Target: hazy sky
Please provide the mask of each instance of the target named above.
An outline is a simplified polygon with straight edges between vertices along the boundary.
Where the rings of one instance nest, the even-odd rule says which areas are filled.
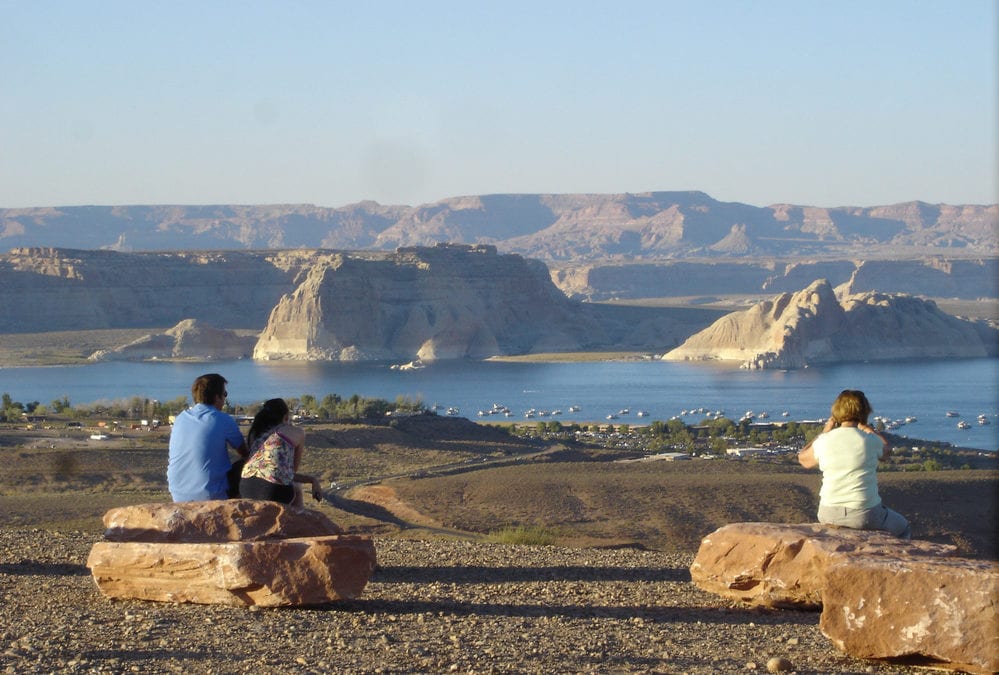
[[[912,200],[951,203],[997,203],[997,0],[634,0],[295,1],[0,0],[0,207],[109,204],[309,203],[336,207],[370,198],[384,204],[419,204],[467,194],[701,190],[718,199],[762,206],[778,202],[824,206],[870,206]]]

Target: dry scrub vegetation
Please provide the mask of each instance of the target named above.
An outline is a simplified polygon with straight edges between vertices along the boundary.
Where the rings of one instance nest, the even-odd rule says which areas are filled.
[[[461,419],[421,416],[384,425],[316,425],[308,427],[308,449],[302,471],[321,476],[325,486],[335,481],[341,486],[334,505],[321,506],[333,519],[359,531],[376,531],[387,536],[483,538],[505,528],[527,527],[546,530],[560,546],[631,546],[671,552],[695,552],[700,538],[725,523],[742,521],[807,522],[814,520],[820,476],[786,461],[746,460],[631,461],[619,451],[556,445],[507,435],[502,430]],[[6,469],[0,473],[0,499],[5,527],[42,527],[99,531],[102,513],[115,505],[169,500],[165,482],[168,429],[123,432],[106,441],[90,441],[88,429],[0,430],[0,452]],[[946,471],[881,474],[884,501],[911,518],[917,538],[956,544],[964,555],[995,558],[996,470],[950,470]],[[377,491],[364,485],[375,477],[383,478]]]
[[[541,525],[553,531],[562,545],[612,546],[631,545],[669,552],[695,552],[702,536],[727,523],[747,521],[814,522],[820,477],[791,466],[728,460],[629,463],[579,462],[523,465],[423,480],[391,481],[401,501],[418,505],[423,513],[448,527],[485,533],[509,525]],[[883,474],[880,488],[885,502],[910,517],[917,538],[957,545],[963,555],[995,558],[996,472],[963,470],[922,473]]]

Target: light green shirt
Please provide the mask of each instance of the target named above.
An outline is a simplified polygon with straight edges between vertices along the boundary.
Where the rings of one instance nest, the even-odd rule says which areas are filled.
[[[881,504],[881,499],[878,492],[876,470],[884,445],[877,435],[864,433],[855,427],[840,427],[819,435],[813,442],[812,448],[823,478],[820,493],[820,506],[840,506],[855,509],[869,509]]]

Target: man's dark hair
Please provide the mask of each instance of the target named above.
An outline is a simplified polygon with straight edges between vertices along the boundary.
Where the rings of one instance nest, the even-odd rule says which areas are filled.
[[[227,380],[216,372],[199,376],[194,382],[191,389],[193,399],[195,403],[203,403],[209,405],[213,405],[217,396],[221,396],[225,397],[227,394],[226,390]]]

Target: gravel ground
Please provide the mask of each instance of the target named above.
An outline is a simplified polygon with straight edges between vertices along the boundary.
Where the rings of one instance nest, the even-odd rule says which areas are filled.
[[[361,599],[313,609],[266,609],[108,600],[99,594],[84,563],[97,535],[92,533],[0,529],[0,671],[11,673],[261,673],[385,673],[418,672],[498,673],[680,673],[767,672],[768,659],[783,656],[798,673],[923,673],[901,665],[852,659],[838,652],[819,630],[817,613],[739,608],[697,589],[689,581],[690,556],[630,550],[601,550],[376,539],[379,566]]]

